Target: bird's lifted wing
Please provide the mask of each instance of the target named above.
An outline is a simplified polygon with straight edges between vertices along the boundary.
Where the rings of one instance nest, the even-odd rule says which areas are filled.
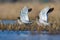
[[[39,22],[44,24],[46,25],[50,24],[48,22],[48,13],[52,12],[54,9],[54,8],[47,7],[43,9],[42,9],[40,13],[39,14]]]
[[[23,23],[28,23],[29,21],[28,12],[28,8],[26,6],[21,10],[20,19]]]
[[[48,18],[47,14],[48,16],[47,12],[48,12],[50,8],[49,7],[45,7],[47,8],[42,9],[39,15],[40,20],[39,18],[40,23],[42,21],[48,22],[47,21],[47,16]]]

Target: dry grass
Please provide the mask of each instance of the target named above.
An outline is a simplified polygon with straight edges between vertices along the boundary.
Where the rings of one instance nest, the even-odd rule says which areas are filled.
[[[39,31],[44,30],[48,30],[50,32],[59,32],[60,30],[60,4],[59,6],[60,3],[56,4],[58,3],[47,3],[43,4],[37,3],[12,3],[14,4],[8,3],[10,4],[4,3],[6,4],[0,4],[0,19],[17,19],[18,15],[19,17],[20,11],[25,5],[29,7],[30,8],[32,8],[32,13],[31,11],[29,15],[30,19],[31,20],[35,20],[38,15],[40,10],[47,6],[54,7],[54,11],[49,15],[49,17],[48,21],[53,24],[51,25],[53,26],[47,27],[42,27],[38,26],[36,23],[30,24],[32,25],[27,25],[27,26],[23,24],[23,25],[14,24],[12,25],[8,24],[8,25],[1,24],[0,27],[0,29],[5,30],[5,29],[10,30],[29,30],[34,31],[35,30]],[[4,26],[5,26],[5,27],[4,28]]]
[[[55,17],[59,17],[60,13],[59,14],[60,10],[59,12],[60,8],[60,5],[59,4],[51,3],[42,4],[38,3],[6,3],[4,4],[0,4],[0,19],[17,19],[17,17],[21,15],[18,14],[20,14],[20,10],[25,6],[29,6],[27,7],[32,8],[32,10],[29,14],[30,18],[35,19],[37,18],[35,17],[39,14],[40,10],[47,6],[54,7],[56,9],[50,14],[50,18],[51,16]]]
[[[50,26],[39,26],[35,23],[37,22],[35,22],[29,25],[21,24],[23,25],[15,24],[0,24],[0,30],[9,30],[9,31],[13,30],[16,31],[14,30],[19,31],[17,30],[22,31],[29,31],[33,32],[36,31],[40,33],[40,32],[45,30],[46,31],[50,33],[60,33],[60,27],[58,26],[55,25],[57,24],[54,24]]]

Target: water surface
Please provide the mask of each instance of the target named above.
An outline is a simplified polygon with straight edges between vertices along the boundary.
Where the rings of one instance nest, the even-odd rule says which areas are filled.
[[[42,32],[44,33],[46,34],[39,34],[36,32],[35,31],[33,35],[30,31],[11,31],[3,30],[5,31],[0,30],[0,40],[60,40],[60,35],[56,34],[57,35],[50,35],[45,33],[47,32]],[[12,24],[16,23],[16,20],[3,20],[2,22],[5,24]],[[1,24],[1,20],[0,22]]]
[[[0,23],[7,24],[15,24],[17,20],[0,20]]]
[[[10,31],[4,30],[6,31],[1,32],[3,31],[0,31],[0,40],[60,40],[60,35],[56,34],[58,35],[54,35],[44,34],[36,34],[32,35],[30,31]]]

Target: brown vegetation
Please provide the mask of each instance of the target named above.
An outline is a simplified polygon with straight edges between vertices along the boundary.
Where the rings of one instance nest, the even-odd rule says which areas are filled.
[[[4,25],[5,24],[0,24],[0,29],[3,30],[23,30],[21,31],[26,30],[30,30],[31,31],[38,30],[36,31],[48,30],[50,32],[60,32],[60,4],[59,6],[60,3],[56,4],[58,3],[47,3],[43,4],[37,3],[12,3],[14,4],[10,3],[6,3],[4,4],[0,4],[0,19],[17,19],[18,15],[19,17],[20,11],[24,6],[29,6],[27,7],[32,8],[32,12],[30,12],[29,16],[31,21],[32,20],[36,20],[36,18],[38,15],[41,9],[42,9],[47,6],[54,7],[54,11],[49,15],[48,21],[53,24],[52,25],[52,26],[47,27],[49,26],[46,27],[42,27],[38,26],[35,22],[33,24],[29,25],[26,25],[22,24],[24,25],[14,24],[10,25],[12,24]]]

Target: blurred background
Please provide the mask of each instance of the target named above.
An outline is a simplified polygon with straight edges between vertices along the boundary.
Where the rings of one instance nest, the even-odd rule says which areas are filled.
[[[11,2],[9,3],[13,2],[11,3],[16,2],[59,2],[60,0],[0,0],[1,3]]]
[[[60,0],[0,0],[1,3],[8,2],[59,2]]]
[[[48,22],[54,24],[49,28],[50,27],[46,28],[46,29],[53,30],[52,33],[53,31],[56,32],[56,30],[60,31],[60,0],[0,0],[0,19],[6,19],[13,20],[18,19],[16,18],[20,16],[20,13],[21,9],[25,6],[29,6],[27,7],[32,8],[32,10],[29,14],[29,17],[31,21],[33,18],[34,22],[31,26],[33,26],[31,27],[32,31],[33,29],[37,27],[37,31],[38,30],[40,30],[44,28],[45,29],[45,27],[44,27],[40,29],[39,25],[38,28],[37,25],[35,22],[37,17],[42,9],[48,6],[51,7],[55,8],[54,9],[54,11],[49,14],[48,18]],[[12,29],[13,25],[8,25],[7,29]],[[14,28],[16,28],[16,30],[20,27],[17,27],[16,23]],[[21,25],[22,27],[23,30],[25,28],[25,25]],[[2,27],[1,25],[2,28],[0,29],[4,29],[3,25]],[[7,21],[6,21],[7,23],[9,22]],[[28,27],[28,26],[26,27],[27,29]],[[11,20],[10,22],[12,22]],[[14,22],[15,22],[15,21],[14,20]],[[30,27],[30,26],[29,26],[29,27]]]
[[[28,6],[28,7],[33,9],[32,12],[30,12],[29,16],[33,19],[37,18],[35,17],[38,16],[39,13],[41,9],[42,9],[47,6],[54,7],[56,9],[50,14],[53,14],[48,17],[54,16],[52,17],[58,18],[56,17],[60,18],[60,14],[59,16],[60,12],[59,9],[60,11],[60,4],[59,6],[60,2],[59,4],[60,0],[0,0],[0,19],[17,19],[18,16],[20,16],[20,11],[24,6]]]

